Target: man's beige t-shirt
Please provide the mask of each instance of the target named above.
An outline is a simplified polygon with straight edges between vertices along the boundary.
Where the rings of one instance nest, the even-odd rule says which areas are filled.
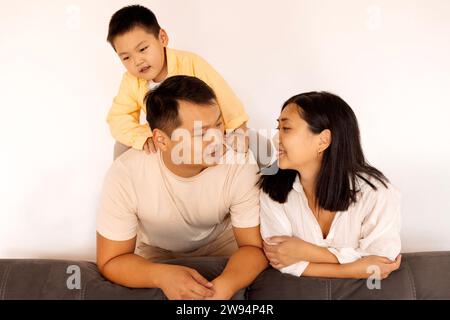
[[[221,164],[207,168],[192,178],[182,178],[171,172],[165,165],[160,152],[150,155],[138,150],[130,149],[113,163],[106,176],[101,196],[99,212],[97,218],[97,231],[105,238],[117,241],[129,240],[136,236],[146,244],[175,252],[187,252],[195,250],[211,242],[231,225],[238,228],[254,227],[259,225],[259,189],[256,185],[259,177],[259,170],[255,161],[250,161],[250,151],[245,164]]]

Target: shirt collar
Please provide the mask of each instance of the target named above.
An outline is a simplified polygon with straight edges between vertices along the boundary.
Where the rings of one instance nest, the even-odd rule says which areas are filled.
[[[166,54],[167,66],[167,70],[168,74],[167,77],[170,77],[176,74],[176,68],[177,68],[175,52],[171,49],[167,47],[165,49]]]
[[[166,55],[168,73],[166,79],[174,75],[176,75],[176,67],[177,69],[176,56],[174,50],[166,47],[165,49]],[[145,88],[153,89],[151,83],[153,81],[146,80],[141,78],[137,78],[140,83],[140,85],[147,87]]]

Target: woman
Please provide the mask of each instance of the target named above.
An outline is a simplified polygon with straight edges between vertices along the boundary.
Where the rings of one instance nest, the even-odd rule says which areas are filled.
[[[367,163],[362,151],[357,120],[351,108],[339,97],[326,92],[311,92],[294,96],[284,103],[279,120],[278,171],[275,175],[263,175],[260,180],[261,194],[261,232],[265,242],[264,251],[272,266],[282,272],[300,276],[347,278],[367,278],[373,275],[383,279],[400,266],[400,195],[381,172]]]

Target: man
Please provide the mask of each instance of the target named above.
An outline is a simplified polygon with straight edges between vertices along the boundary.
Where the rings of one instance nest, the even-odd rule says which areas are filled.
[[[175,76],[168,79],[146,96],[147,120],[153,131],[152,140],[158,148],[158,153],[149,154],[136,150],[127,151],[113,163],[105,179],[97,222],[97,264],[101,273],[109,280],[124,286],[136,288],[160,288],[169,299],[229,299],[239,290],[249,285],[268,264],[263,252],[259,228],[259,193],[256,183],[258,179],[258,165],[252,161],[251,152],[243,156],[223,144],[224,129],[222,116],[213,90],[200,79],[187,76]],[[164,264],[157,261],[173,258],[206,255],[231,257],[221,275],[209,282],[195,270],[182,266]]]

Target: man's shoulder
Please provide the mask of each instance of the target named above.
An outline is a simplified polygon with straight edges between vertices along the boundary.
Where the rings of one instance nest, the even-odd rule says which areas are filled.
[[[249,151],[245,153],[238,152],[234,150],[228,150],[226,155],[224,158],[222,165],[226,166],[229,172],[237,178],[243,178],[243,179],[252,177],[257,178],[260,172],[259,167],[252,153]]]
[[[130,173],[130,174],[145,167],[150,169],[154,166],[157,166],[157,161],[158,157],[157,153],[153,153],[149,154],[142,150],[138,150],[131,148],[125,152],[121,155],[114,161],[113,166],[120,167],[124,169]]]

